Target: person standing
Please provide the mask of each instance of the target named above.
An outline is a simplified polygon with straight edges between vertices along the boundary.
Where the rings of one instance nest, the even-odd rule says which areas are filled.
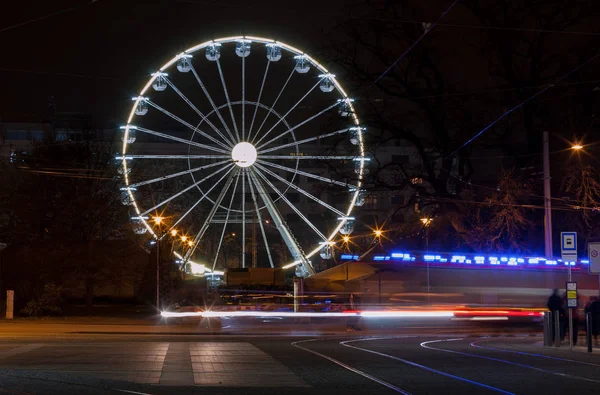
[[[598,346],[598,335],[600,335],[600,298],[595,297],[593,301],[589,304],[589,311],[592,315],[592,333],[594,337],[595,341],[595,345]]]

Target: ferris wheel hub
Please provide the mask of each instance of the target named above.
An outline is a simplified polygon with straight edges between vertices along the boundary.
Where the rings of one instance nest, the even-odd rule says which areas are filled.
[[[232,158],[235,164],[240,167],[244,168],[252,166],[255,162],[257,158],[257,152],[255,147],[251,143],[245,142],[240,142],[233,148],[232,153]]]

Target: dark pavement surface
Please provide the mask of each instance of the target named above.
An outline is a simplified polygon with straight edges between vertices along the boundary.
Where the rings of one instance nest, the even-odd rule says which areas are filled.
[[[288,336],[275,332],[251,336],[236,334],[223,335],[159,333],[139,334],[75,332],[42,336],[32,328],[20,337],[12,326],[5,334],[6,325],[0,324],[0,394],[278,394],[489,394],[493,393],[538,394],[600,394],[600,348],[586,354],[581,347],[572,352],[565,346],[558,348],[543,347],[541,336],[535,333],[514,333],[502,335],[501,327],[456,327],[416,326],[383,330],[372,330],[314,336]]]

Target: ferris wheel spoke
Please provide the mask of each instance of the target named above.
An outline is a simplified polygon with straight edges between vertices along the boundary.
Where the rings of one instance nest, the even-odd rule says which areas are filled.
[[[193,125],[163,108],[157,104],[148,99],[145,101],[154,108],[156,109],[185,126],[194,132],[197,132],[202,135],[214,142],[220,145],[226,149],[228,149],[228,147],[219,141],[215,139],[201,130],[193,126]],[[182,141],[186,141],[184,138]],[[193,141],[189,140],[191,144],[191,142]]]
[[[232,106],[231,105],[231,101],[228,94],[228,90],[225,81],[222,69],[220,62],[220,60],[217,60],[216,62],[218,69],[225,96],[229,110],[231,118],[237,139],[238,143],[240,141],[240,137],[239,133],[233,112]]]
[[[223,189],[222,189],[214,203],[214,204],[209,213],[206,217],[204,222],[200,230],[195,237],[193,241],[193,246],[187,251],[185,256],[185,260],[188,260],[193,254],[197,248],[198,244],[210,226],[211,222],[219,208],[232,182],[234,177],[230,175]],[[199,202],[198,200],[194,206],[196,206]],[[206,196],[208,192],[207,193],[202,196]],[[216,186],[214,184],[213,188]]]
[[[245,268],[245,261],[246,241],[246,216],[245,203],[246,199],[245,178],[245,169],[242,169],[242,203],[241,201],[242,207],[242,268]]]
[[[272,110],[274,108],[284,91],[292,77],[295,73],[295,69],[293,67],[292,70],[283,86],[278,95],[271,106]],[[254,144],[254,140],[259,134],[266,121],[271,113],[272,112],[268,112],[263,120],[256,133],[256,135],[253,139],[252,144]]]
[[[264,227],[262,219],[262,215],[261,215],[253,185],[250,175],[248,175],[248,183],[252,198],[256,213],[257,218],[263,239],[265,247],[268,257],[271,268],[274,268],[274,265],[270,250],[266,233]]]
[[[274,163],[258,159],[257,162],[262,164],[282,170],[292,173],[294,173],[325,182],[325,183],[332,184],[347,188],[357,188],[357,186],[346,183],[332,179],[324,177],[314,174],[292,168],[281,165]]]
[[[259,158],[263,159],[280,160],[278,159],[285,160],[352,160],[360,156],[354,155],[339,156],[317,155],[273,155],[260,155]]]
[[[320,84],[323,79],[323,77],[317,81],[317,83],[310,88],[307,93],[302,96],[288,111],[288,112],[281,117],[264,135],[254,144],[258,146],[262,140],[268,136],[272,130],[288,116],[297,106],[301,104],[304,99]]]
[[[201,183],[211,178],[226,169],[230,167],[229,173],[234,165],[235,164],[230,164],[217,170],[209,175],[189,186],[163,201],[151,208],[140,214],[142,217],[146,215],[160,207],[179,196],[195,187]]]
[[[231,159],[231,155],[127,155],[125,156],[118,156],[115,158],[116,160],[131,159],[223,159],[227,158]]]
[[[291,146],[295,146],[309,142],[318,140],[333,136],[340,134],[345,133],[351,130],[353,128],[346,128],[337,131],[317,136],[300,140],[286,144],[281,145],[262,150],[257,152],[259,155],[265,153],[274,151]],[[264,147],[270,142],[263,144]],[[295,127],[287,131],[289,132],[295,128]],[[260,147],[257,148],[260,149]],[[272,140],[273,141],[276,139]]]
[[[323,241],[328,241],[326,237],[317,229],[318,228],[307,219],[301,211],[288,200],[283,193],[272,184],[261,171],[255,169],[256,174],[263,179],[263,180],[270,188],[274,190],[279,197],[308,225]]]
[[[240,171],[238,170],[234,176],[236,179],[233,189],[226,216],[221,235],[216,252],[212,268],[213,272],[216,266],[221,247],[223,242],[230,214],[235,196],[236,191],[239,181],[239,175]]]
[[[167,175],[136,183],[128,185],[129,188],[133,188],[144,185],[150,184],[172,178],[187,174],[190,174],[195,172],[227,163],[229,160],[217,162],[214,163],[198,167]]]
[[[275,173],[257,163],[253,164],[259,169],[268,174],[287,185],[293,189],[299,192],[333,212],[339,216],[345,216],[344,213],[318,198],[301,188],[281,177]]]
[[[242,137],[241,141],[245,141],[245,57],[243,56],[241,57],[242,63],[242,115]]]
[[[257,104],[254,111],[249,130],[248,131],[247,137],[246,141],[250,141],[250,138],[252,130],[256,117],[259,106],[258,104],[259,104],[261,99],[264,86],[268,73],[271,60],[267,60],[267,64],[266,65],[264,74],[259,92],[258,97],[256,101]]]
[[[192,212],[194,208],[204,200],[208,195],[211,192],[220,184],[222,180],[226,178],[227,176],[234,168],[231,168],[231,169],[220,177],[207,191],[202,193],[202,195],[184,214],[173,224],[169,230],[169,231],[177,226],[186,216]]]
[[[130,129],[134,129],[134,130],[164,138],[170,140],[175,141],[192,146],[196,146],[197,147],[202,148],[213,151],[227,154],[228,151],[212,146],[199,143],[189,140],[173,136],[163,133],[137,126],[129,125]]]
[[[267,142],[258,147],[258,149],[260,149],[264,147],[286,135],[296,129],[311,121],[335,107],[339,105],[339,103],[334,103],[334,104],[324,109],[318,113],[312,116],[301,122],[293,127],[286,130],[277,136],[273,138]]]
[[[226,144],[213,137],[199,129],[193,128],[194,131],[198,131],[201,135],[207,138],[226,149],[233,147],[234,144],[226,138],[206,116],[179,90],[171,80],[165,77],[164,79],[171,87],[201,118],[205,122],[221,137]]]
[[[233,135],[227,124],[223,118],[219,110],[215,104],[211,96],[203,82],[197,73],[192,64],[190,70],[191,70],[195,78],[203,91],[203,92],[209,101],[215,113],[221,122],[230,139],[229,141],[233,142],[235,140]]]
[[[271,199],[264,186],[255,174],[255,169],[248,174],[254,183],[257,193],[261,198],[283,240],[295,261],[298,261],[302,263],[310,274],[314,274],[314,270],[306,258],[296,239],[293,235],[287,224],[283,221],[279,211]]]

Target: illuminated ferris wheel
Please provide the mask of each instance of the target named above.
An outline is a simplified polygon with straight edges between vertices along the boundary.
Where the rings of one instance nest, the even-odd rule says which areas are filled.
[[[333,74],[307,54],[282,42],[264,38],[240,36],[216,39],[199,44],[175,56],[154,73],[134,100],[126,125],[122,127],[122,154],[117,158],[124,182],[122,200],[135,210],[133,221],[138,233],[149,232],[155,238],[176,237],[174,252],[183,263],[194,262],[209,271],[228,266],[233,262],[238,266],[296,267],[297,274],[305,276],[315,273],[311,257],[331,258],[338,234],[349,235],[354,229],[353,207],[364,204],[362,180],[366,171],[363,132],[354,104]],[[167,218],[158,230],[155,218]],[[252,247],[256,251],[251,257],[247,251]],[[314,211],[322,214],[316,221]],[[257,259],[256,248],[262,252]]]

